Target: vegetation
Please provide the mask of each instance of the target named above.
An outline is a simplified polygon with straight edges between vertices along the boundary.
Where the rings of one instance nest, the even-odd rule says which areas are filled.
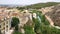
[[[14,30],[13,34],[22,34],[22,33],[18,31],[18,29],[19,19],[15,17],[13,17],[11,23],[11,27],[15,27],[15,32]]]
[[[18,9],[31,9],[29,8],[34,9],[39,9],[45,7],[53,6],[59,4],[60,4],[59,2],[48,2],[46,3],[39,3],[26,6],[22,7],[18,7]]]
[[[18,31],[18,29],[19,19],[15,17],[13,17],[11,23],[11,27],[15,27],[15,30]]]
[[[32,26],[26,25],[24,27],[25,30],[25,34],[35,34],[34,30],[33,30]]]
[[[41,11],[35,10],[30,10],[33,12],[30,12],[31,14],[36,13],[38,15],[36,17],[38,18],[34,18],[32,15],[32,19],[33,19],[31,23],[30,19],[28,22],[29,23],[24,25],[25,34],[60,34],[60,29],[56,29],[55,27],[50,26],[50,23],[49,22],[42,13]],[[23,34],[19,32],[17,27],[19,27],[14,25],[16,25],[20,22],[19,21],[18,19],[14,17],[12,21],[12,27],[16,26],[15,27],[15,32],[14,30],[13,34]],[[33,23],[33,25],[31,25],[29,24]]]
[[[37,18],[34,18],[32,15],[32,19],[34,20],[32,20],[34,24],[33,28],[32,26],[25,24],[27,25],[24,25],[25,34],[60,34],[60,29],[56,29],[55,27],[51,27],[49,21],[45,18],[45,14],[44,16],[41,11],[35,10],[30,10],[33,12],[30,12],[31,14],[36,13],[37,14]],[[16,8],[20,10],[20,8],[22,12],[23,10],[23,9],[27,8],[27,9],[31,8],[29,9],[39,9],[45,7],[47,7],[59,4],[60,3],[53,2],[50,2],[46,3],[40,3],[28,6],[20,7],[18,7]],[[30,21],[29,25],[30,24],[31,23]],[[17,32],[14,33],[17,34]]]
[[[31,26],[26,24],[24,27],[25,31],[25,34],[60,34],[60,29],[56,29],[56,28],[50,26],[49,22],[45,17],[45,16],[41,14],[43,13],[37,10],[32,10],[31,14],[32,12],[32,14],[35,13],[37,14],[37,18],[36,19],[33,17],[32,17],[34,25],[34,27]],[[41,18],[41,23],[40,21]],[[39,15],[39,19],[38,17]],[[34,29],[33,30],[33,28],[34,28]]]
[[[48,2],[46,3],[40,3],[28,6],[26,7],[28,8],[39,9],[45,7],[47,7],[59,4],[60,3],[54,2]]]
[[[19,22],[19,19],[15,17],[13,17],[11,23],[11,27],[15,27]]]
[[[14,31],[13,34],[23,34],[18,31]]]
[[[48,20],[44,17],[46,16],[39,14],[41,15],[36,14],[39,16],[40,16],[41,22],[40,24],[39,19],[39,18],[34,19],[33,17],[33,20],[35,24],[34,30],[36,34],[60,34],[60,29],[56,29],[56,28],[50,26]],[[38,11],[38,13],[39,13],[39,12]],[[41,12],[40,11],[40,13],[41,13]]]

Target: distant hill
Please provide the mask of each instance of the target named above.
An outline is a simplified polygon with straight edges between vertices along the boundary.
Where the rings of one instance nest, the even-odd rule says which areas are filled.
[[[0,4],[0,7],[11,7],[9,8],[21,7],[25,5],[21,5],[9,4]]]
[[[22,7],[25,8],[31,8],[36,9],[34,8],[39,9],[45,7],[47,7],[55,5],[60,4],[60,2],[49,2],[45,3],[39,3],[26,6]]]

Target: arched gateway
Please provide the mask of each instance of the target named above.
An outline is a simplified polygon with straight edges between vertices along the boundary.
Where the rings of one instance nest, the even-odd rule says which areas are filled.
[[[30,16],[24,13],[19,12],[16,8],[15,10],[13,9],[8,9],[10,10],[5,9],[4,12],[2,9],[0,12],[0,29],[1,33],[6,34],[6,33],[10,33],[11,27],[11,21],[13,17],[15,17],[19,18],[20,23],[17,25],[19,25],[19,29],[21,25],[22,28],[24,25],[24,23],[25,25],[28,20],[28,16]]]

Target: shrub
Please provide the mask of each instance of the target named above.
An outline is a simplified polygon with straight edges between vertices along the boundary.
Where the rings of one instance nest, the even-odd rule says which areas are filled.
[[[22,34],[22,33],[18,31],[14,31],[13,34]]]
[[[24,27],[25,30],[25,34],[35,34],[34,30],[33,30],[32,26],[26,25]]]

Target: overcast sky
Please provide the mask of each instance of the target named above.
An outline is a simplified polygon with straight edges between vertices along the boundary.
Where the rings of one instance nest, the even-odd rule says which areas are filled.
[[[60,0],[0,0],[0,4],[18,4],[23,5],[28,4],[26,5],[31,4],[44,2],[60,2]]]

